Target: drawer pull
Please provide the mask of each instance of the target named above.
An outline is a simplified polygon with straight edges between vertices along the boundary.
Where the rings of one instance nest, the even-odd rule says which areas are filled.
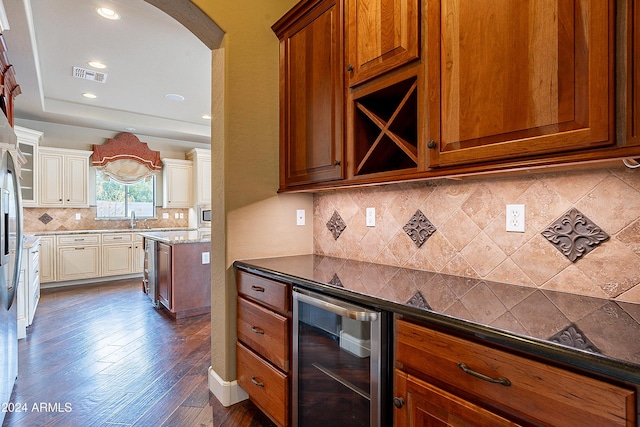
[[[251,375],[251,380],[253,384],[259,387],[264,387],[264,383],[262,382],[258,382],[253,375],[252,377]]]
[[[83,241],[86,239],[82,238],[78,238],[74,239],[74,241]]]
[[[253,285],[252,284],[251,289],[257,292],[264,292],[265,290],[265,288],[263,287]]]
[[[253,333],[264,335],[264,330],[259,329],[254,326],[251,327],[252,332],[255,332]]]
[[[457,366],[466,373],[482,380],[501,385],[506,386],[510,386],[511,384],[510,380],[506,378],[502,377],[496,379],[480,373],[475,371],[471,369],[463,362],[458,362]]]
[[[405,402],[403,398],[401,397],[394,397],[393,400],[393,404],[396,408],[401,409],[404,405]]]

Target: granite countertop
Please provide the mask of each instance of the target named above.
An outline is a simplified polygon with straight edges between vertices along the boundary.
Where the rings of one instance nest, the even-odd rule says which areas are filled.
[[[411,317],[493,343],[615,378],[640,383],[640,304],[629,303],[463,277],[317,255],[296,256],[235,261],[236,268],[384,310]]]
[[[211,230],[192,230],[184,231],[146,232],[140,233],[142,237],[159,241],[168,244],[198,243],[211,242]]]
[[[66,230],[46,231],[42,231],[30,233],[38,236],[53,235],[83,234],[106,233],[131,233],[154,232],[177,231],[193,231],[194,229],[184,227],[180,228],[173,227],[173,228],[140,228],[110,229],[102,229],[80,230]]]

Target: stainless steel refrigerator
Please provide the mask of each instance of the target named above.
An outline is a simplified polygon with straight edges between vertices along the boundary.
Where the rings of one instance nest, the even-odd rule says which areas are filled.
[[[23,241],[22,218],[22,206],[19,179],[15,170],[13,158],[6,149],[2,149],[0,160],[0,403],[4,409],[9,401],[18,372],[17,308],[16,297],[16,292],[19,280]],[[15,134],[3,117],[0,123],[0,142],[15,147]],[[0,411],[0,426],[4,419],[5,411]]]

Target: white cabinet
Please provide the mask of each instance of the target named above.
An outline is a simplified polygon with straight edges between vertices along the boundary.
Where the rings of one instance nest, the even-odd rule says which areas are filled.
[[[196,205],[205,204],[211,205],[211,150],[194,148],[187,153],[187,158],[193,162],[194,188],[194,197]]]
[[[103,241],[102,248],[102,263],[101,268],[103,276],[108,276],[128,274],[132,273],[133,269],[133,245],[131,233],[118,233],[114,234],[102,234]]]
[[[192,207],[193,181],[193,168],[191,160],[166,159],[162,159],[164,165],[163,170],[163,208],[188,208]]]
[[[14,129],[17,137],[17,144],[26,161],[21,168],[21,190],[23,207],[33,207],[37,206],[38,186],[38,180],[36,174],[38,170],[38,147],[43,135],[41,132],[17,126],[16,125]]]
[[[38,156],[39,166],[39,206],[76,207],[88,207],[89,158],[92,153],[91,151],[55,149],[40,147]]]
[[[134,243],[133,246],[133,273],[142,273],[144,270],[144,249],[143,238],[140,234],[134,233],[133,238]]]
[[[36,242],[28,248],[23,249],[21,264],[21,269],[17,294],[17,325],[18,339],[26,338],[26,328],[32,324],[40,297],[39,257],[40,249],[38,242]]]
[[[54,236],[40,236],[39,270],[40,282],[45,283],[56,281],[56,264],[55,260],[56,250],[56,241]]]
[[[101,251],[100,234],[83,234],[81,235],[65,235],[57,237],[57,277],[58,281],[66,281],[100,277]]]

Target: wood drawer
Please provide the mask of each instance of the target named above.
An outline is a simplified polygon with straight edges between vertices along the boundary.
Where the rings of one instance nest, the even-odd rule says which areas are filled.
[[[65,235],[57,236],[57,245],[79,245],[100,243],[100,234],[78,234],[76,235]]]
[[[238,339],[279,368],[287,373],[289,369],[289,322],[287,318],[238,296],[237,319],[237,333]]]
[[[290,312],[290,294],[289,285],[241,271],[238,271],[237,278],[238,293],[270,306],[282,313]]]
[[[240,343],[237,343],[237,382],[248,394],[253,402],[275,422],[281,426],[288,426],[289,401],[288,399],[289,393],[288,377],[271,366],[271,365]]]
[[[420,376],[436,380],[438,384],[448,385],[472,395],[481,401],[504,408],[521,416],[550,425],[573,427],[579,425],[618,426],[635,426],[635,395],[633,391],[549,365],[436,331],[401,320],[396,321],[396,359],[399,368],[419,373]],[[459,367],[462,362],[469,369],[495,379],[506,378],[511,382],[508,386],[489,382],[466,373]]]
[[[123,243],[132,242],[132,235],[129,233],[114,233],[112,234],[103,234],[102,237],[102,242],[105,243]]]

